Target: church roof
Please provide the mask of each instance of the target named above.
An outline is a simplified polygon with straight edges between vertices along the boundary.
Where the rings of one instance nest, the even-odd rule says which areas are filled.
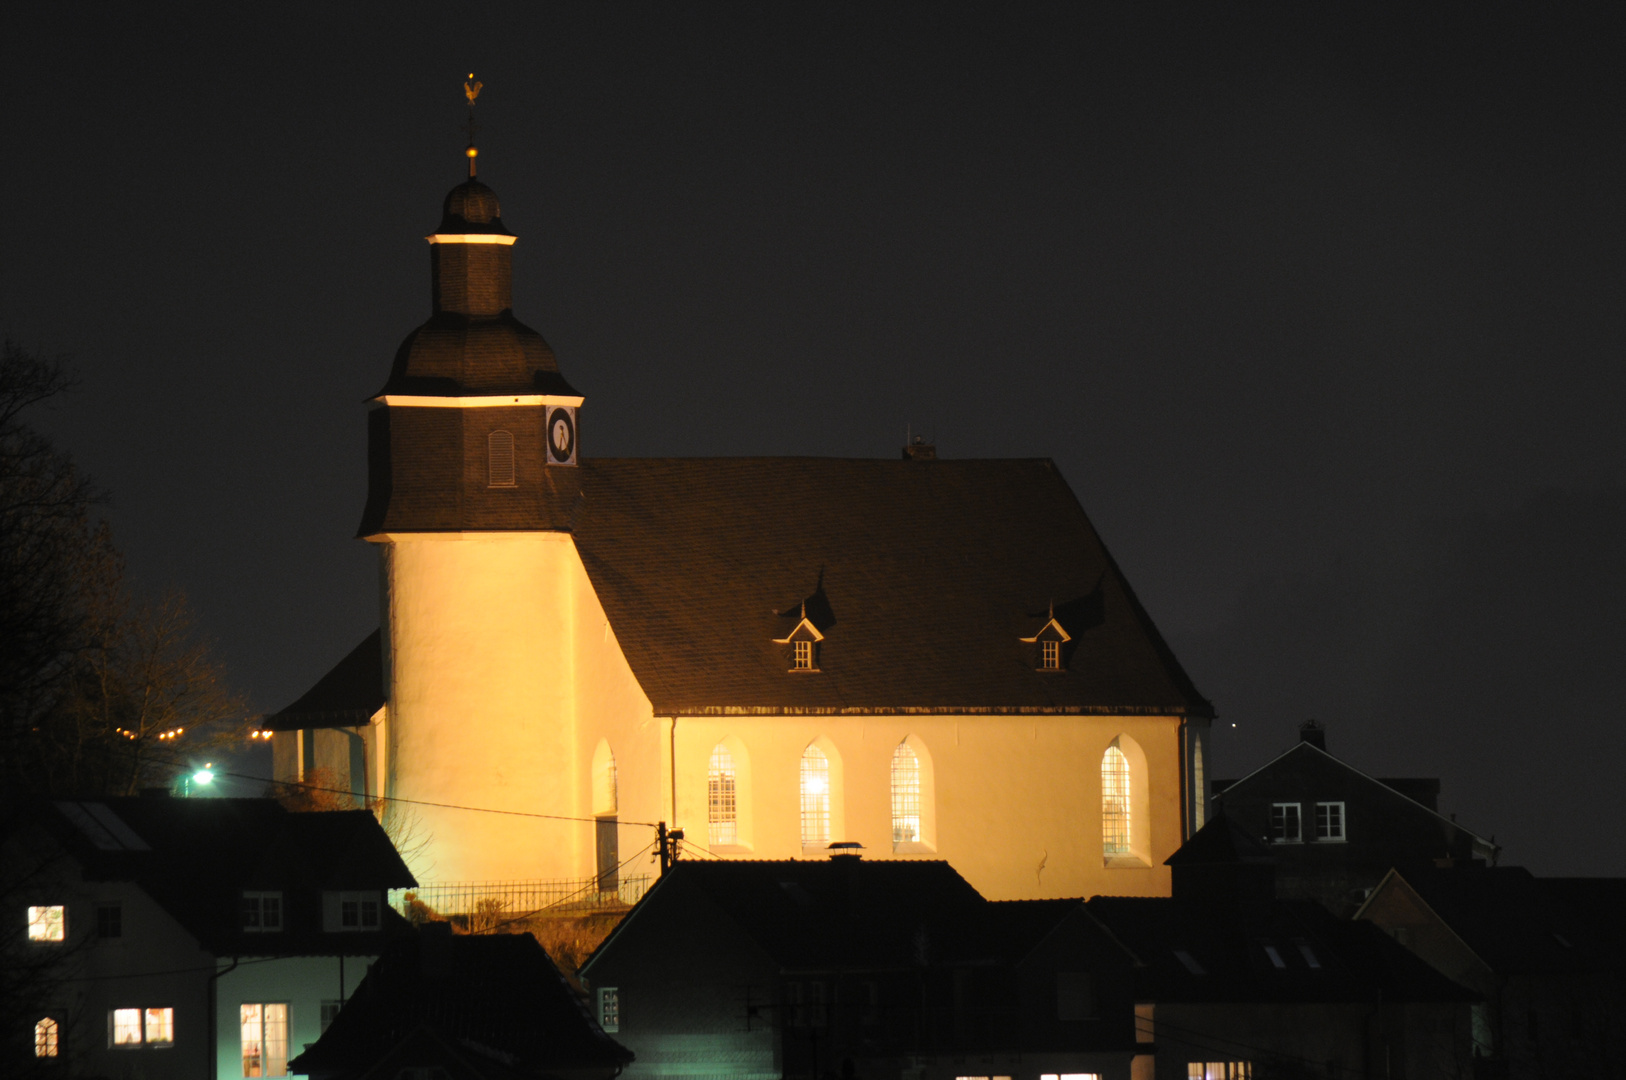
[[[958,712],[1212,714],[1134,594],[1052,461],[1041,459],[923,461],[809,458],[587,459],[581,467],[582,501],[575,516],[574,539],[617,640],[656,714]],[[325,726],[320,714],[356,715],[381,701],[381,664],[375,634],[269,726]],[[804,616],[821,634],[816,672],[791,672],[786,640]],[[1053,617],[1068,635],[1060,670],[1039,670],[1031,639]]]
[[[1160,635],[1052,462],[1040,459],[926,461],[804,458],[587,459],[575,536],[590,578],[633,671],[659,715],[760,712],[986,711],[1212,713]],[[789,672],[783,640],[800,619],[804,611],[822,634],[816,673]],[[1028,639],[1046,624],[1052,609],[1070,636],[1060,671],[1039,671]]]

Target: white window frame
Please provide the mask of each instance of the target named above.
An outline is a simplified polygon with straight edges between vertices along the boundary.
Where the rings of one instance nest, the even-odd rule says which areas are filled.
[[[814,641],[804,638],[793,641],[793,669],[799,671],[815,671],[814,656]]]
[[[65,943],[67,935],[67,907],[61,903],[52,905],[30,905],[27,909],[27,936],[30,944],[53,945]]]
[[[738,817],[738,776],[732,752],[723,742],[713,747],[708,764],[707,789],[708,823],[708,841],[711,848],[738,846],[739,842]]]
[[[895,747],[890,765],[890,782],[892,837],[895,851],[899,845],[920,843],[922,839],[922,810],[923,796],[920,757],[906,740]]]
[[[241,1075],[246,1078],[274,1078],[290,1076],[288,1061],[291,1056],[292,1017],[290,1003],[283,1002],[245,1002],[240,1005],[239,1016]],[[268,1033],[268,1027],[273,1021],[268,1014],[271,1009],[281,1009],[280,1062],[272,1054],[273,1039]],[[255,1044],[259,1047],[258,1062],[255,1071],[250,1071],[247,1053],[250,1042],[247,1037],[250,1023],[257,1025]],[[269,1066],[280,1063],[282,1071],[272,1072]],[[252,1021],[245,1013],[251,1009],[257,1010]]]
[[[821,848],[831,842],[833,827],[833,791],[832,770],[828,755],[815,744],[808,744],[801,757],[800,767],[801,843],[804,848]]]
[[[280,890],[245,890],[242,894],[241,919],[243,931],[251,933],[278,933],[285,928],[283,895]],[[266,916],[274,912],[274,920]]]
[[[1315,842],[1320,843],[1347,843],[1347,832],[1346,805],[1344,801],[1318,801],[1315,805],[1316,809],[1315,826]],[[1323,836],[1323,810],[1327,811],[1327,827]],[[1336,831],[1332,828],[1336,816]]]
[[[116,1006],[108,1011],[108,1044],[110,1049],[124,1050],[173,1048],[174,1044],[174,1008],[170,1006]],[[134,1034],[135,1038],[118,1041],[121,1025],[123,1030]],[[133,1023],[129,1017],[120,1018],[120,1014],[134,1014]]]
[[[1272,802],[1271,807],[1271,842],[1275,844],[1303,844],[1303,823],[1302,802]],[[1287,825],[1288,811],[1291,811],[1292,829],[1288,830]],[[1282,811],[1282,820],[1278,823],[1278,811]]]
[[[377,931],[383,927],[383,896],[379,890],[328,890],[323,893],[323,928],[325,932],[337,932],[348,933]],[[345,908],[346,904],[355,904],[357,923],[345,924]],[[361,921],[361,916],[369,903],[375,920],[371,923]]]
[[[1046,639],[1041,642],[1041,669],[1048,671],[1061,671],[1060,645],[1061,641],[1053,639]]]
[[[596,990],[597,1008],[597,1015],[600,1027],[607,1033],[614,1033],[620,1030],[621,1005],[618,986],[601,987]]]
[[[1123,858],[1133,854],[1133,774],[1128,758],[1115,739],[1104,753],[1101,760],[1102,806],[1102,833],[1103,855],[1105,859]]]

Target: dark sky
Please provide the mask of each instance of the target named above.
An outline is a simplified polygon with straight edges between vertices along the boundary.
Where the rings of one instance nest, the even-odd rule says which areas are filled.
[[[1217,774],[1239,775],[1288,747],[1306,716],[1326,724],[1332,751],[1371,773],[1442,777],[1443,806],[1538,872],[1626,874],[1618,795],[1626,672],[1626,428],[1622,8],[1524,5],[1425,11],[1316,6],[1129,6],[1062,19],[1033,6],[454,5],[388,5],[31,5],[0,34],[7,167],[1,176],[0,329],[31,346],[70,357],[83,383],[45,422],[111,493],[116,534],[142,587],[185,589],[236,680],[261,710],[284,706],[377,623],[373,556],[353,535],[364,496],[364,400],[382,384],[398,342],[428,314],[427,234],[461,169],[462,75],[481,77],[482,176],[499,192],[517,247],[515,312],[549,339],[584,394],[583,453],[895,455],[909,427],[935,438],[944,456],[1053,456],[1180,657],[1221,713]]]

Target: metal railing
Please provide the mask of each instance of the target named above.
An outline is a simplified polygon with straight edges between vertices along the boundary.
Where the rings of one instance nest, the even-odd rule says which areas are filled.
[[[485,918],[519,918],[531,915],[556,915],[620,909],[634,905],[652,884],[649,875],[621,876],[616,889],[600,889],[598,878],[433,883],[410,889],[390,889],[390,903],[398,912],[409,917],[408,896],[431,909],[434,914],[441,917],[478,915]]]

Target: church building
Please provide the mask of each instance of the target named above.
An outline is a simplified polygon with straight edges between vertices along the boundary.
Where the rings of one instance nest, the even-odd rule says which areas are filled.
[[[580,881],[613,891],[617,874],[647,874],[655,822],[684,830],[688,857],[827,859],[833,844],[859,845],[864,859],[944,859],[988,899],[1169,894],[1167,859],[1205,820],[1205,753],[1212,713],[1141,606],[1065,481],[1050,460],[946,460],[919,444],[890,460],[817,458],[608,458],[595,456],[583,395],[565,378],[548,343],[512,312],[511,262],[517,237],[503,225],[496,193],[472,177],[451,190],[429,244],[433,312],[401,345],[382,389],[368,402],[369,492],[358,535],[378,551],[381,626],[296,702],[268,720],[279,781],[326,777],[411,816],[415,837],[402,847],[420,883]]]

